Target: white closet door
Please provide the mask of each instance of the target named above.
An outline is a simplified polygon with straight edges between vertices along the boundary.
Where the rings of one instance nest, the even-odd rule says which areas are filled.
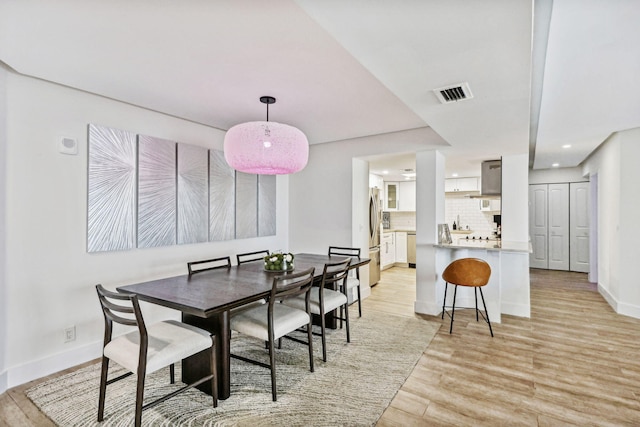
[[[589,182],[582,182],[580,183],[570,183],[570,270],[578,272],[589,272],[589,190]]]
[[[549,249],[548,253],[549,261],[549,269],[556,270],[569,270],[569,183],[564,183],[560,184],[548,184],[548,199],[549,211],[548,209]]]
[[[529,226],[531,242],[533,251],[530,255],[530,267],[535,268],[548,269],[548,249],[547,245],[548,239],[548,229],[547,225],[548,219],[547,196],[548,184],[536,184],[529,186]]]

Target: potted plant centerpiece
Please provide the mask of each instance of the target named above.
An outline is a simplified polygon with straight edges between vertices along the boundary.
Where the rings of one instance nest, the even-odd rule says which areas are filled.
[[[285,254],[280,252],[276,252],[264,257],[264,269],[268,271],[281,272],[292,271],[294,268],[294,255],[290,253]]]

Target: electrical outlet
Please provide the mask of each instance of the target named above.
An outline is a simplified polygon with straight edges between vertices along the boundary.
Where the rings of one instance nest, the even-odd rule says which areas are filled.
[[[75,325],[64,329],[64,341],[65,343],[73,341],[76,339],[76,330]]]

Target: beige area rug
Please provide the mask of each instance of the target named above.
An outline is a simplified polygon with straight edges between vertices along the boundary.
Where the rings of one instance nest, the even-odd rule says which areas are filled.
[[[213,408],[210,396],[193,389],[143,412],[143,426],[347,426],[374,425],[406,379],[441,325],[423,320],[376,313],[366,313],[362,318],[354,317],[351,323],[351,343],[347,344],[344,330],[331,330],[328,337],[328,362],[322,362],[320,336],[314,336],[315,372],[310,372],[308,366],[308,353],[305,346],[288,340],[283,340],[283,348],[276,351],[278,402],[271,401],[270,370],[233,359],[231,375],[232,388],[230,399],[219,401],[219,408]],[[105,421],[97,423],[97,410],[100,364],[97,363],[61,377],[44,382],[28,390],[27,395],[44,413],[60,426],[133,426],[135,390],[135,375],[107,387]],[[180,387],[169,383],[168,367],[147,377],[145,389],[145,402]],[[268,355],[262,343],[245,337],[235,336],[232,340],[232,352],[268,361]],[[115,369],[110,369],[110,378],[120,373]],[[180,378],[180,367],[176,366],[176,379]]]

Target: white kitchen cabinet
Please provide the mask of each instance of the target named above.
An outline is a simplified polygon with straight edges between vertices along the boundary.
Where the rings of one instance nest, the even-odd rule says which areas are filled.
[[[416,181],[403,181],[399,183],[399,191],[398,210],[403,211],[416,211]]]
[[[478,177],[467,177],[463,178],[457,178],[445,179],[445,192],[475,192],[479,191],[479,181]]]
[[[407,232],[395,232],[395,262],[397,263],[408,264],[407,251]]]
[[[499,214],[501,210],[501,200],[499,199],[480,199],[479,203],[480,205],[480,210],[484,212],[490,212],[494,213]]]
[[[385,182],[384,210],[391,211],[398,211],[399,191],[399,182]]]
[[[395,263],[395,232],[386,232],[382,234],[380,253],[381,264],[381,268],[384,269],[391,266]]]

